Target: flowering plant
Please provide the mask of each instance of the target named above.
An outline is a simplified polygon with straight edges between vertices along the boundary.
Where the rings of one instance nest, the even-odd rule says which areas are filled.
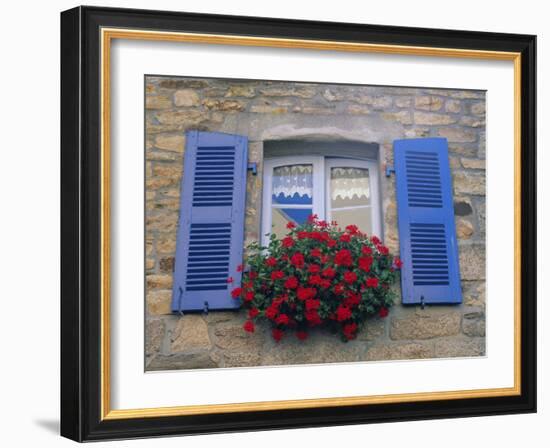
[[[390,254],[388,248],[375,236],[370,237],[359,231],[355,225],[351,225],[342,230],[336,224],[318,220],[313,214],[304,224],[298,226],[292,222],[287,223],[288,234],[280,239],[272,233],[268,247],[263,247],[256,243],[249,244],[245,261],[246,270],[243,274],[242,285],[232,290],[233,299],[239,300],[248,313],[248,319],[244,325],[244,330],[250,332],[255,330],[255,319],[264,318],[271,322],[273,338],[278,342],[288,331],[293,330],[297,338],[305,340],[310,329],[317,326],[329,327],[332,331],[339,332],[344,341],[354,339],[367,317],[377,314],[384,318],[388,313],[388,309],[393,303],[395,293],[389,288],[396,281],[396,272],[401,266],[401,261]]]

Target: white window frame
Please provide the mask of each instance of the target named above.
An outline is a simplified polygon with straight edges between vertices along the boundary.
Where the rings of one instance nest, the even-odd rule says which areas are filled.
[[[378,163],[372,160],[353,158],[333,158],[329,156],[287,156],[264,159],[263,170],[262,216],[261,223],[261,244],[265,246],[269,243],[269,236],[271,232],[272,212],[272,176],[274,167],[303,164],[310,164],[313,168],[313,190],[312,211],[322,219],[330,221],[330,168],[339,166],[363,168],[367,168],[371,177],[371,203],[373,222],[373,233],[382,238],[381,213],[381,203],[379,193],[379,170]],[[285,208],[306,208],[301,206],[284,205]]]

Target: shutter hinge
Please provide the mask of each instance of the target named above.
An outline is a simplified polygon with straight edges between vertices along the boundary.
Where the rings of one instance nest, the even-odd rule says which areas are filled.
[[[255,162],[249,162],[247,166],[247,169],[252,171],[253,176],[254,175],[257,175],[257,163]]]
[[[205,301],[204,304],[203,312],[206,314],[208,314],[209,310],[209,306],[208,301]]]
[[[386,177],[390,177],[392,173],[395,173],[395,168],[392,166],[386,165],[385,172]]]
[[[424,296],[422,295],[420,299],[420,301],[421,309],[423,310],[425,309],[425,305]]]

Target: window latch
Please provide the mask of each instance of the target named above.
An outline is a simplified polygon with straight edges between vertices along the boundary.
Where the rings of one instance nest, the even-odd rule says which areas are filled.
[[[386,177],[390,177],[392,173],[395,173],[395,168],[392,166],[386,165],[385,172]]]
[[[257,175],[257,163],[255,162],[249,162],[247,166],[247,169],[251,171],[253,175]]]

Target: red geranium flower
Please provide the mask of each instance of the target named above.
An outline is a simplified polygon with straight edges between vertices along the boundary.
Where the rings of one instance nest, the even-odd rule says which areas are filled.
[[[287,279],[284,284],[285,288],[291,289],[295,289],[298,285],[298,280],[296,277],[292,276],[288,278]]]
[[[283,247],[288,248],[292,247],[294,245],[294,241],[292,237],[288,236],[288,237],[283,238],[282,243]]]
[[[325,277],[329,278],[333,278],[336,274],[336,272],[333,268],[329,267],[330,268],[327,268],[322,271],[322,275]]]
[[[247,291],[245,294],[245,301],[248,302],[252,301],[254,298],[254,292],[252,291]]]
[[[370,238],[372,243],[376,245],[380,244],[381,243],[380,239],[376,236],[373,236]]]
[[[308,335],[308,333],[307,332],[303,330],[298,330],[300,331],[296,331],[296,335],[298,339],[303,341],[303,340],[307,339]]]
[[[315,288],[310,288],[298,287],[297,292],[297,298],[302,301],[315,297],[316,293],[317,292]]]
[[[342,234],[340,237],[340,241],[343,242],[350,242],[351,238],[352,237],[348,234]]]
[[[252,333],[255,331],[255,327],[254,323],[250,320],[247,320],[243,326],[244,330],[247,332]]]
[[[289,322],[289,317],[285,314],[281,314],[275,319],[276,324],[281,325],[287,325]]]
[[[359,304],[361,300],[361,296],[359,293],[355,293],[350,291],[346,294],[346,299],[344,302],[344,304],[350,307],[353,307]]]
[[[344,273],[344,281],[348,283],[352,283],[356,281],[357,280],[357,276],[354,272],[348,271]]]
[[[336,317],[339,322],[347,320],[351,317],[352,313],[348,306],[341,305],[337,308],[336,313]]]
[[[394,262],[395,263],[393,263],[396,268],[399,269],[402,267],[403,263],[399,257],[395,257]]]
[[[301,253],[295,253],[291,258],[291,264],[298,268],[302,268],[303,267],[305,262],[304,257]]]
[[[358,228],[357,226],[352,224],[353,225],[350,225],[346,226],[346,231],[353,235],[357,234],[358,232]]]
[[[322,280],[320,276],[318,275],[313,275],[309,277],[308,282],[309,284],[314,285],[318,285],[320,284]]]
[[[281,330],[276,328],[273,328],[272,331],[272,336],[275,341],[278,342],[281,340],[284,334],[285,333]]]
[[[307,320],[310,326],[320,325],[322,322],[317,310],[313,309],[314,310],[307,310],[305,313],[306,320]]]
[[[320,266],[315,264],[311,264],[310,266],[309,264],[308,271],[310,273],[316,273],[320,272]]]
[[[389,312],[389,310],[385,307],[381,307],[379,311],[379,316],[382,318],[384,318],[388,316]]]
[[[362,254],[365,255],[371,255],[372,253],[372,248],[369,246],[364,245],[361,249]]]
[[[290,221],[286,224],[286,228],[288,229],[292,229],[296,227],[296,224],[294,222]]]
[[[276,266],[277,262],[277,260],[273,257],[269,257],[265,260],[265,264],[270,267],[272,267]]]
[[[344,336],[349,340],[355,339],[356,335],[357,327],[358,327],[356,323],[349,323],[345,325],[344,324],[343,330]]]
[[[386,246],[380,245],[378,248],[379,252],[384,255],[388,255],[389,254],[389,250]]]
[[[320,306],[320,300],[316,299],[307,299],[305,302],[305,307],[307,311],[320,309],[319,308]]]
[[[272,281],[273,281],[284,278],[285,275],[283,271],[274,271],[271,273],[271,277]]]
[[[301,231],[297,232],[297,238],[300,239],[304,239],[309,238],[309,232],[305,231]]]
[[[317,248],[315,248],[310,251],[310,255],[313,257],[320,257],[321,255],[321,250]]]
[[[322,279],[319,284],[320,287],[324,289],[330,288],[331,284],[330,280],[326,279]]]
[[[253,307],[248,310],[248,317],[252,319],[253,318],[259,315],[259,311],[258,309]]]
[[[344,292],[345,286],[341,283],[340,283],[336,285],[335,284],[334,291],[337,294],[342,294]]]
[[[318,215],[316,214],[310,214],[307,219],[308,223],[315,223],[317,221],[318,217]]]
[[[372,278],[368,278],[366,282],[366,286],[369,287],[374,288],[378,287],[379,282],[378,279],[379,278],[370,277]]]
[[[253,271],[250,271],[249,274],[249,278],[252,280],[256,279],[258,275],[258,273]]]
[[[362,271],[369,272],[371,268],[373,261],[373,257],[369,256],[365,256],[367,257],[360,257],[358,261],[359,267]]]
[[[242,288],[238,287],[236,288],[234,288],[231,292],[232,297],[235,298],[239,298],[241,296],[242,292]]]
[[[230,284],[234,282],[234,281],[233,277],[228,277],[227,282],[227,283],[231,283]]]
[[[352,259],[350,250],[346,249],[341,249],[336,253],[335,257],[334,262],[336,265],[349,266],[352,264]]]
[[[243,264],[239,264],[237,267],[237,272],[242,272],[244,268]]]
[[[337,243],[336,240],[332,239],[328,239],[327,241],[326,239],[326,243],[329,248],[330,248],[334,247]]]
[[[279,312],[277,307],[272,305],[267,308],[265,312],[265,315],[267,318],[272,320],[275,319]]]

